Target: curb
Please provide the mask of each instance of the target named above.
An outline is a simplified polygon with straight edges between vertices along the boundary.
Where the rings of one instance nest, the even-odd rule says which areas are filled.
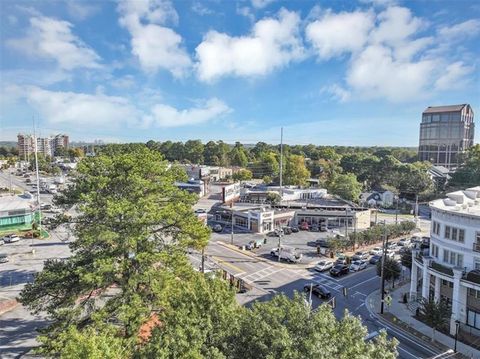
[[[238,248],[237,246],[218,241],[217,243],[236,252],[252,258],[257,260],[277,267],[291,269],[309,269],[314,267],[314,264],[289,264],[283,263],[276,261],[272,261],[262,257],[260,257],[255,254],[248,251],[244,251]]]
[[[0,302],[0,316],[16,308],[20,303],[15,299],[9,299],[1,301]]]

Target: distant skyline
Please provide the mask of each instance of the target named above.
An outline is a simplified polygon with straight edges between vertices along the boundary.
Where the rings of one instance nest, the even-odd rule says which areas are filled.
[[[80,1],[23,1],[3,0],[0,4],[1,21],[0,102],[0,141],[15,141],[18,132],[32,133],[32,117],[36,118],[38,135],[47,136],[53,133],[67,133],[73,142],[99,139],[109,142],[183,141],[194,139],[249,143],[279,143],[280,127],[284,127],[284,142],[290,144],[417,147],[422,111],[429,106],[470,103],[478,123],[480,114],[480,3],[476,1],[333,0],[329,1],[231,0],[193,0],[171,1],[162,0]],[[480,129],[477,125],[475,143],[480,142]]]

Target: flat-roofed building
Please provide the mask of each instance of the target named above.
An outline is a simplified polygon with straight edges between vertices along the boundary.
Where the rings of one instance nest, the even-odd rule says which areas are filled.
[[[443,166],[451,170],[457,168],[461,163],[461,154],[465,153],[473,144],[474,136],[474,114],[470,104],[461,104],[459,105],[428,107],[422,114],[422,121],[420,126],[419,147],[419,161],[429,161],[436,166]]]

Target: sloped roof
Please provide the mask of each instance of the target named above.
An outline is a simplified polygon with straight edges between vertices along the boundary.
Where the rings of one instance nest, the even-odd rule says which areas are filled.
[[[468,104],[461,104],[457,105],[437,106],[430,106],[422,113],[432,113],[449,112],[460,111]]]

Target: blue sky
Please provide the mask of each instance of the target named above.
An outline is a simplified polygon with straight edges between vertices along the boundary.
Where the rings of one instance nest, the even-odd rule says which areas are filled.
[[[417,146],[421,112],[429,105],[470,103],[480,117],[480,84],[478,59],[480,54],[480,5],[479,1],[387,0],[336,1],[224,0],[47,1],[23,1],[3,0],[0,4],[1,21],[0,140],[15,140],[17,132],[31,132],[34,116],[41,136],[65,131],[75,141],[101,139],[115,142],[193,139],[277,143],[283,125],[285,142],[293,144]],[[476,143],[480,137],[477,129]]]

